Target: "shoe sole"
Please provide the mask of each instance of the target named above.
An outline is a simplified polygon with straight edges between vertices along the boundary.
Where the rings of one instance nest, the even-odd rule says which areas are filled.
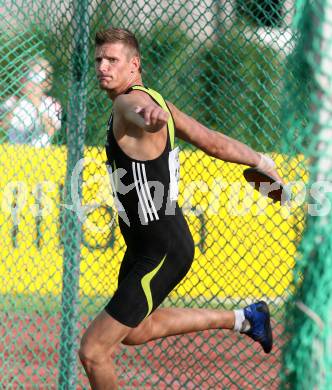
[[[270,312],[268,306],[265,301],[261,301],[259,302],[262,306],[260,307],[264,310],[259,310],[265,312],[267,316],[267,318],[264,324],[264,327],[265,333],[270,341],[270,345],[266,348],[260,343],[265,353],[267,353],[267,354],[271,352],[273,345],[273,337],[271,325]]]

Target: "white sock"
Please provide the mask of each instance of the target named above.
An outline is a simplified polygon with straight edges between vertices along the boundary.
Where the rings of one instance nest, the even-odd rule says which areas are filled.
[[[243,309],[239,309],[241,310],[234,310],[235,318],[235,322],[233,330],[238,332],[242,332],[247,331],[250,329],[250,325],[248,321],[245,318]]]

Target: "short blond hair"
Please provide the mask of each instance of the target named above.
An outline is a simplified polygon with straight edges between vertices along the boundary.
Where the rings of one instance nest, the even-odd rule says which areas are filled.
[[[139,57],[141,62],[141,55],[140,51],[139,44],[135,36],[130,30],[118,28],[110,27],[107,29],[96,32],[95,39],[95,45],[100,46],[106,43],[121,43],[129,49],[132,55]],[[139,70],[141,73],[141,68]]]

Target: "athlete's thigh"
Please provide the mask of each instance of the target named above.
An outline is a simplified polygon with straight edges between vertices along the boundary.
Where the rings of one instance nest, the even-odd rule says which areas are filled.
[[[118,287],[112,298],[106,306],[105,309],[108,314],[126,326],[135,327],[154,310],[158,307],[167,296],[183,278],[189,270],[193,260],[194,248],[193,241],[188,228],[182,216],[180,215],[173,221],[162,222],[155,224],[150,236],[148,236],[149,240],[136,240],[146,245],[138,245],[134,248],[130,248],[127,252],[124,259],[124,263],[121,267]]]
[[[166,253],[156,253],[156,255],[152,258],[138,254],[136,254],[134,262],[131,258],[131,266],[126,273],[123,278],[120,279],[118,287],[110,301],[105,307],[106,312],[121,323],[131,327],[136,327],[149,313],[152,299],[150,287],[151,279],[158,273],[162,264]]]
[[[184,226],[180,226],[179,230],[176,229],[172,229],[173,233],[170,247],[163,264],[159,271],[150,282],[150,287],[152,295],[154,299],[153,304],[153,310],[155,310],[176,286],[184,279],[191,267],[194,257],[194,245],[192,237],[188,229],[185,229]]]
[[[187,251],[183,241],[169,251],[170,252],[162,251],[156,252],[153,257],[138,254],[130,270],[121,281],[114,295],[105,308],[106,312],[123,324],[132,327],[138,326],[140,322],[154,311],[163,301],[174,288],[183,278],[190,268],[193,258],[193,250]]]
[[[121,263],[118,278],[118,287],[121,283],[130,272],[132,269],[135,263],[135,260],[137,260],[134,255],[129,248],[127,248],[125,254]]]

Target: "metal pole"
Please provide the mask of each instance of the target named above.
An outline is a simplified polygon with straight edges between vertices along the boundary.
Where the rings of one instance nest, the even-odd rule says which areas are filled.
[[[59,389],[76,389],[77,383],[77,362],[79,307],[79,275],[81,253],[82,223],[75,208],[65,208],[63,217],[64,226],[61,227],[64,232],[64,246],[63,269],[61,319],[60,360],[60,367],[58,379]],[[73,46],[70,52],[71,57],[71,83],[68,112],[67,151],[67,167],[65,187],[65,203],[69,205],[74,202],[71,185],[73,170],[78,161],[83,158],[85,130],[86,126],[86,111],[88,59],[89,20],[88,5],[88,0],[74,0],[73,4],[74,8],[73,18],[71,23],[73,40]],[[81,200],[82,175],[81,172],[76,179],[79,198]]]

